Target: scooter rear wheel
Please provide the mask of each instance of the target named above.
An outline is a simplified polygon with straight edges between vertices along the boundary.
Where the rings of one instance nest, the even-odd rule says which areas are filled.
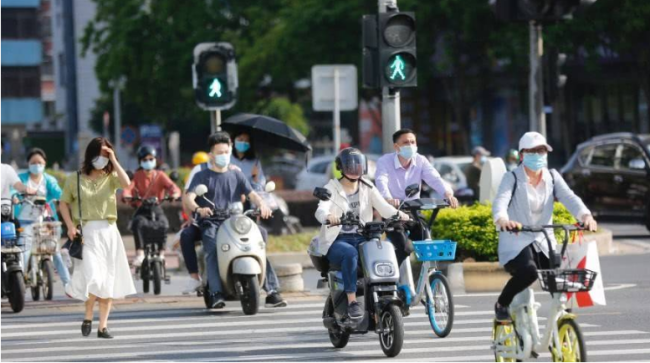
[[[140,267],[140,271],[143,287],[143,293],[149,293],[149,283],[150,277],[149,264],[147,260],[145,260]]]
[[[349,341],[350,335],[349,333],[339,330],[329,330],[328,333],[331,342],[334,347],[340,349],[346,347]],[[325,310],[328,317],[334,317],[334,308],[331,296],[328,295],[327,299],[325,305],[326,303]]]
[[[162,269],[161,263],[160,261],[154,261],[152,265],[153,269],[152,268],[153,276],[153,286],[154,294],[158,296],[161,292]]]

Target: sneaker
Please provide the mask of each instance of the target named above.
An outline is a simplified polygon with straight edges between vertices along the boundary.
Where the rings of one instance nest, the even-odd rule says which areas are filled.
[[[183,291],[182,290],[183,295],[187,295],[195,293],[197,291],[201,288],[202,284],[201,280],[197,280],[193,278],[190,278]]]
[[[142,254],[138,253],[132,263],[133,266],[135,267],[139,267],[141,266],[143,262],[145,257],[143,252]]]
[[[225,300],[222,294],[221,293],[217,293],[212,295],[211,300],[211,309],[220,309],[224,307],[225,307]]]
[[[511,321],[511,318],[509,312],[508,307],[499,305],[497,302],[495,305],[495,316],[497,321],[503,322],[507,322]]]
[[[286,307],[287,303],[278,292],[273,291],[268,294],[265,301],[265,307],[269,308],[282,307]]]
[[[359,303],[355,301],[355,302],[350,303],[348,306],[348,314],[351,319],[359,319],[363,318],[364,313]]]

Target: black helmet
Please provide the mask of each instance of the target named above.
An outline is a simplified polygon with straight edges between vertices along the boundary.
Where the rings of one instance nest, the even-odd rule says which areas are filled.
[[[364,154],[360,150],[350,147],[340,151],[335,160],[336,169],[340,171],[346,177],[350,179],[358,179],[367,173],[368,168],[367,164],[367,160]]]
[[[144,159],[147,155],[151,155],[155,158],[157,153],[155,148],[149,145],[141,145],[137,152],[138,161]]]

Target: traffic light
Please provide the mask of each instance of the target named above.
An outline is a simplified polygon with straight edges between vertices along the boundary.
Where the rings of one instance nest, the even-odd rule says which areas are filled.
[[[552,104],[556,99],[560,91],[565,85],[567,81],[567,77],[563,71],[563,67],[567,59],[567,55],[563,53],[559,53],[555,50],[551,50],[546,52],[543,59],[545,71],[543,72],[545,80],[544,90],[545,92],[546,104]]]
[[[202,108],[208,110],[216,110],[229,109],[235,104],[236,100],[238,83],[236,63],[234,49],[230,43],[200,43],[194,49],[193,84],[197,104]]]
[[[394,11],[379,14],[377,20],[378,70],[379,86],[396,88],[413,87],[417,87],[417,68],[415,16],[413,12],[403,12]]]
[[[597,0],[489,0],[489,3],[499,20],[510,22],[535,20],[541,22],[551,22],[570,19],[576,11],[582,11]]]

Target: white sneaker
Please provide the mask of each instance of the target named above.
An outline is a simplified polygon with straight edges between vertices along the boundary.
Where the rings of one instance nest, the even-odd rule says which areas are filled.
[[[136,267],[140,267],[142,264],[145,257],[144,254],[137,254],[135,258],[132,263],[133,266]]]
[[[201,280],[197,280],[193,278],[190,278],[183,291],[183,295],[188,295],[194,293],[200,288],[201,288],[202,284]]]

